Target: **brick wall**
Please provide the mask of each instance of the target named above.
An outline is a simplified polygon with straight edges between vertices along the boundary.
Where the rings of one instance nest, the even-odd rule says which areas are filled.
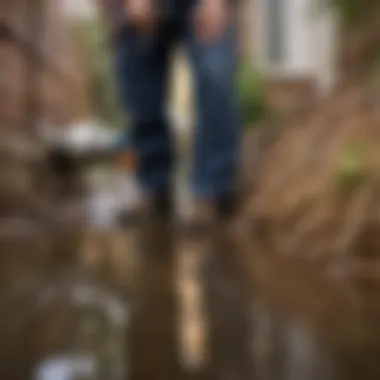
[[[16,37],[18,42],[6,40],[0,41],[0,62],[1,66],[0,79],[0,95],[3,106],[1,111],[1,123],[10,127],[16,126],[21,128],[27,124],[25,117],[28,71],[33,63],[38,59],[37,83],[40,101],[38,108],[41,118],[46,118],[54,124],[63,124],[82,113],[87,113],[86,109],[78,110],[77,104],[83,104],[84,109],[87,102],[80,98],[88,95],[83,91],[78,91],[84,84],[80,81],[81,75],[75,48],[71,39],[68,20],[63,16],[59,1],[40,0],[42,14],[40,22],[42,21],[43,35],[38,39],[30,29],[31,14],[28,8],[28,0],[1,0],[0,9],[0,22]],[[36,7],[39,1],[35,1]]]

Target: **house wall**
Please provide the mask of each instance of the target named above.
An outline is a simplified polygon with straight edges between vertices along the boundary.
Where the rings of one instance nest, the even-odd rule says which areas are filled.
[[[339,20],[336,14],[326,10],[325,12],[313,15],[309,21],[312,28],[312,32],[310,45],[312,48],[310,53],[310,57],[312,64],[312,70],[317,80],[318,88],[322,94],[328,92],[335,84],[338,78],[337,73],[338,63],[339,33],[338,28]]]
[[[314,7],[317,3],[313,0],[282,0],[280,4],[282,8],[280,14],[283,29],[278,34],[279,43],[282,49],[281,60],[273,61],[268,54],[269,45],[275,37],[270,38],[268,26],[276,22],[269,11],[267,0],[255,0],[254,10],[252,14],[254,29],[252,36],[252,43],[254,47],[253,60],[265,77],[268,83],[268,103],[271,108],[279,112],[291,111],[299,106],[330,90],[336,80],[337,38],[336,26],[338,21],[331,10]]]
[[[254,22],[255,27],[253,43],[255,47],[255,59],[263,72],[272,77],[298,77],[313,76],[322,81],[327,81],[324,76],[331,77],[334,67],[333,47],[335,38],[334,31],[334,18],[330,11],[326,10],[316,9],[314,0],[282,0],[282,17],[283,29],[281,34],[284,56],[282,62],[273,62],[269,59],[267,51],[270,41],[268,33],[268,23],[272,22],[271,15],[268,10],[267,0],[255,0]]]

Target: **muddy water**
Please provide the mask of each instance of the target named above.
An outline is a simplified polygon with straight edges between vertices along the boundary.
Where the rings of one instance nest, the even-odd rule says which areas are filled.
[[[379,290],[377,280],[360,284],[349,279],[339,280],[330,276],[315,265],[273,254],[267,255],[256,254],[255,258],[250,260],[254,268],[252,275],[255,291],[252,303],[253,332],[252,339],[253,364],[255,369],[255,379],[290,379],[294,380],[313,379],[351,380],[362,379],[374,380],[380,378],[380,323]]]
[[[203,264],[204,277],[202,277],[205,303],[205,315],[207,322],[206,340],[208,359],[204,378],[220,379],[295,380],[374,380],[380,378],[380,286],[380,279],[373,276],[339,277],[324,268],[312,263],[261,251],[247,238],[243,248],[241,239],[228,238],[229,228],[220,226],[212,241],[204,245],[204,252],[209,252]]]
[[[151,221],[138,231],[84,231],[48,232],[26,226],[1,234],[0,329],[0,379],[35,379],[41,380],[74,379],[128,379],[307,380],[376,380],[380,378],[380,313],[379,290],[375,280],[356,282],[333,279],[313,265],[272,254],[262,254],[248,245],[243,249],[240,241],[228,237],[227,230],[220,230],[209,240],[187,244],[195,259],[178,258],[185,246],[182,235],[171,225]],[[186,351],[183,347],[186,339],[180,340],[178,324],[191,319],[201,324],[186,334],[196,343]],[[176,279],[179,275],[190,278],[189,271],[198,285],[186,292],[176,291]],[[186,306],[191,317],[181,316],[181,296],[193,299]],[[193,357],[191,366],[183,359],[184,352]],[[138,251],[139,260],[124,260]]]
[[[1,281],[0,288],[0,378],[13,379],[39,379],[43,380],[58,379],[110,379],[121,380],[127,378],[129,368],[128,335],[129,318],[131,313],[129,300],[110,279],[110,273],[106,282],[104,265],[99,260],[97,267],[90,267],[79,253],[87,253],[83,244],[88,235],[82,231],[73,230],[61,231],[48,230],[32,223],[24,226],[16,225],[1,229],[0,240]],[[113,252],[109,249],[106,253],[110,256]]]

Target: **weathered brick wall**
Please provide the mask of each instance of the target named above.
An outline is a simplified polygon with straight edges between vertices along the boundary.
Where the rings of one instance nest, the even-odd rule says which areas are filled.
[[[41,0],[43,35],[37,38],[30,29],[30,8],[28,11],[28,0],[2,0],[0,6],[0,20],[19,41],[24,41],[23,45],[12,40],[0,42],[0,51],[1,75],[0,79],[1,99],[3,105],[1,115],[2,124],[21,127],[25,124],[25,111],[28,69],[33,63],[33,55],[42,60],[42,66],[39,62],[38,77],[38,90],[41,100],[39,112],[42,118],[46,118],[54,124],[64,124],[71,119],[78,116],[84,110],[78,110],[77,104],[87,104],[78,97],[88,96],[85,92],[78,89],[83,86],[80,69],[78,65],[78,59],[70,34],[69,22],[63,15],[59,0],[53,1]]]
[[[2,105],[0,111],[1,123],[5,125],[19,125],[21,122],[21,110],[23,106],[23,88],[22,84],[25,80],[26,63],[19,53],[18,49],[13,45],[2,42],[0,45],[0,57],[1,73],[0,71],[1,80],[0,87],[1,85],[0,100]]]

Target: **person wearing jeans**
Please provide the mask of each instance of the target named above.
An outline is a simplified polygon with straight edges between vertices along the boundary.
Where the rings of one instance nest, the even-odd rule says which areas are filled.
[[[156,212],[167,215],[173,211],[173,171],[176,157],[173,137],[167,115],[167,99],[169,88],[170,57],[176,44],[182,44],[187,52],[193,72],[195,84],[197,123],[195,127],[194,156],[192,171],[192,190],[197,204],[209,206],[216,217],[231,217],[235,212],[237,200],[237,179],[241,134],[241,127],[235,90],[235,74],[237,66],[237,44],[236,13],[233,5],[226,0],[102,0],[105,13],[112,32],[111,37],[115,59],[117,80],[123,105],[132,123],[131,139],[139,160],[138,179],[149,195]]]

